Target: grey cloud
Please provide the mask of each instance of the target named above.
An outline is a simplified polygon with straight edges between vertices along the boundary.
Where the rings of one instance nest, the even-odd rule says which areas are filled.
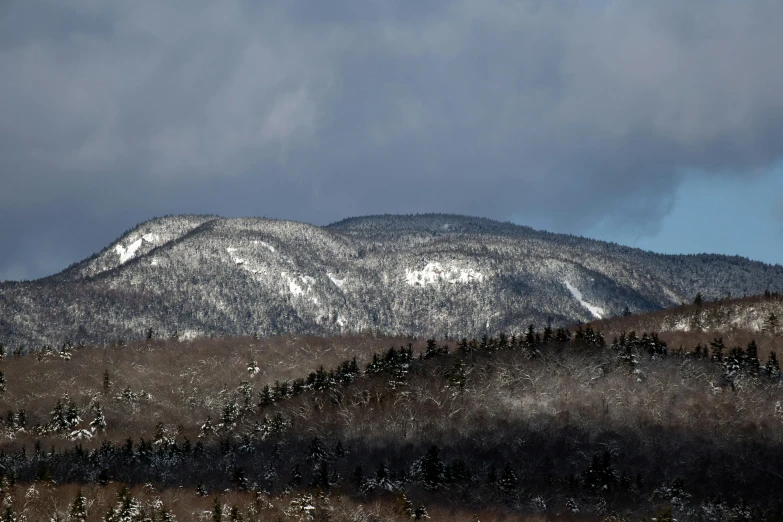
[[[563,3],[484,1],[433,2],[392,5],[388,2],[290,2],[106,2],[73,0],[52,2],[10,2],[0,14],[0,138],[0,218],[34,222],[44,209],[74,209],[103,222],[132,224],[150,216],[182,211],[275,216],[323,223],[357,213],[445,211],[515,219],[558,230],[580,232],[602,220],[612,220],[654,234],[686,169],[748,176],[780,159],[783,146],[783,64],[775,57],[783,42],[777,23],[783,18],[783,4],[776,2],[691,1]],[[20,274],[21,254],[0,254],[0,273]],[[104,233],[72,238],[86,250],[103,247]],[[0,240],[27,253],[16,228],[1,233]]]

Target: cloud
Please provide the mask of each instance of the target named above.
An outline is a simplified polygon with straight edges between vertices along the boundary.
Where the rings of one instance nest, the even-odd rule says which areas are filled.
[[[91,215],[131,220],[183,210],[287,217],[323,223],[353,214],[438,211],[470,213],[505,219],[512,217],[559,230],[580,232],[601,221],[610,220],[653,234],[686,170],[748,178],[782,158],[783,139],[783,66],[775,54],[783,45],[777,22],[783,17],[783,3],[766,1],[565,2],[447,1],[407,4],[330,2],[319,8],[301,0],[283,3],[152,1],[118,3],[71,0],[46,2],[10,2],[0,13],[0,138],[0,207],[32,219],[43,208],[79,208]]]

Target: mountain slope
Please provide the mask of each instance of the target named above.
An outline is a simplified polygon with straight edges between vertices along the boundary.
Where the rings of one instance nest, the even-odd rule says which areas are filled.
[[[65,340],[102,342],[141,337],[150,327],[160,335],[211,335],[296,332],[325,334],[371,330],[387,334],[457,336],[521,330],[529,323],[543,324],[550,318],[557,325],[620,314],[626,306],[633,311],[651,311],[690,300],[699,291],[708,299],[783,290],[783,268],[724,255],[666,256],[573,236],[554,234],[485,219],[446,215],[380,216],[348,219],[325,227],[267,219],[226,219],[213,216],[169,216],[142,223],[94,256],[53,276],[36,281],[0,283],[0,343],[12,346],[59,343]]]

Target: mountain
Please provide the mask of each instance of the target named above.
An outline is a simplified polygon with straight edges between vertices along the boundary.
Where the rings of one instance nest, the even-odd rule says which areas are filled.
[[[493,220],[452,215],[383,216],[351,218],[323,227],[297,222],[257,218],[226,219],[214,216],[168,216],[141,223],[100,252],[58,274],[34,281],[0,283],[0,343],[13,347],[72,342],[112,342],[143,337],[150,328],[159,336],[266,335],[287,332],[318,334],[370,331],[386,334],[465,336],[521,331],[529,323],[561,325],[631,312],[651,311],[691,301],[698,292],[708,299],[783,291],[783,267],[718,255],[662,255],[571,235],[555,234]]]

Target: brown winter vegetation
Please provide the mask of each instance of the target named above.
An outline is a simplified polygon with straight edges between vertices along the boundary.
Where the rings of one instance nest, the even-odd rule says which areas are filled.
[[[780,520],[783,514],[780,492],[783,487],[783,385],[769,352],[783,353],[783,340],[777,335],[736,329],[724,334],[695,330],[631,336],[628,327],[645,319],[631,316],[566,331],[531,330],[516,337],[432,341],[368,336],[148,340],[124,346],[88,346],[8,356],[0,363],[5,389],[0,395],[0,411],[6,412],[0,443],[0,486],[6,511],[29,520],[103,520],[408,520],[427,516],[435,520],[667,520]],[[86,519],[74,513],[80,485],[86,504]]]

